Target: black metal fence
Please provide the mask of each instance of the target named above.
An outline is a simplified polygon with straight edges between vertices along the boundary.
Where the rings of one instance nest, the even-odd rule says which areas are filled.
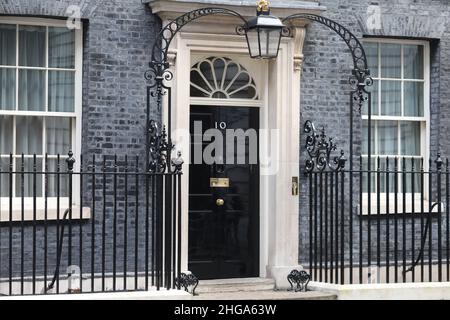
[[[180,275],[181,263],[180,245],[181,221],[181,173],[159,174],[147,172],[139,168],[145,167],[138,157],[118,156],[93,157],[89,160],[81,158],[76,170],[74,166],[75,160],[71,151],[68,156],[47,157],[25,156],[1,158],[0,170],[0,295],[14,295],[145,290],[176,287],[175,279]]]
[[[309,270],[314,281],[340,284],[450,281],[450,225],[449,198],[450,174],[448,160],[443,161],[440,155],[428,161],[413,157],[359,157],[359,168],[352,170],[346,170],[346,159],[342,156],[331,161],[330,152],[336,149],[330,142],[320,145],[322,149],[306,167],[306,174],[308,178],[309,218],[307,241],[309,245]]]

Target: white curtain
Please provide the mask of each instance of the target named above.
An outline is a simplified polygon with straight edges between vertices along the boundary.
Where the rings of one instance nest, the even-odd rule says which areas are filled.
[[[0,65],[9,66],[15,65],[16,55],[15,56],[16,48],[16,25],[10,25],[0,24]],[[7,110],[13,110],[15,106],[15,69],[1,68],[0,71],[0,109]]]
[[[400,79],[401,77],[401,45],[397,44],[389,44],[384,43],[380,44],[381,48],[381,78],[393,78]]]
[[[59,154],[63,156],[67,155],[71,145],[71,118],[64,118],[48,117],[46,120],[46,151],[49,156],[54,156]],[[57,175],[49,175],[48,184],[49,197],[57,196],[58,190]],[[68,193],[68,179],[67,175],[60,175],[60,196],[66,196]],[[58,160],[54,158],[49,158],[47,164],[49,172],[56,172],[58,167]],[[59,168],[64,173],[66,169],[66,164],[64,158],[60,158]]]
[[[21,69],[19,72],[19,110],[36,111],[45,111],[45,71],[37,70],[25,70]],[[45,27],[33,26],[19,26],[19,66],[45,67],[45,35],[46,31]]]
[[[377,121],[378,139],[378,154],[383,155],[398,155],[398,121]]]
[[[75,88],[74,77],[74,72],[70,71],[49,71],[48,82],[49,87],[48,94],[48,107],[49,111],[54,112],[74,112],[74,92]]]
[[[404,59],[404,79],[423,79],[424,74],[423,65],[424,60],[423,47],[422,45],[403,45]]]
[[[15,69],[1,68],[0,71],[0,110],[14,110],[15,108]]]
[[[417,116],[422,117],[424,114],[424,95],[423,97],[424,88],[423,83],[417,82],[405,82],[404,85],[405,90],[404,97],[404,108],[405,116]]]
[[[401,122],[401,149],[402,155],[417,156],[421,155],[421,148],[420,137],[421,127],[420,129],[421,124],[418,122]]]
[[[9,155],[13,150],[12,146],[13,140],[13,117],[11,116],[0,116],[0,155]]]
[[[49,107],[49,111],[56,112],[74,112],[74,90],[75,86],[74,79],[75,75],[73,71],[49,71],[49,95],[48,99]],[[59,28],[53,27],[49,29],[49,67],[56,68],[60,68],[73,69],[75,64],[74,56],[75,54],[75,40],[74,31],[66,28]]]
[[[42,155],[43,153],[42,137],[43,129],[43,117],[33,117],[17,116],[16,119],[16,154],[19,155],[23,153],[26,155],[34,155],[32,154]]]
[[[19,69],[19,110],[36,111],[45,111],[45,71],[35,70],[29,70]]]
[[[75,60],[75,36],[74,31],[66,28],[49,27],[49,67],[55,68],[59,68],[74,69]]]
[[[59,154],[64,156],[67,155],[71,145],[71,118],[65,118],[47,117],[46,120],[46,152],[50,155],[55,155]]]
[[[15,53],[16,47],[16,25],[0,24],[0,65],[16,65],[16,57]]]
[[[45,67],[45,40],[46,28],[39,26],[19,26],[19,66],[40,67]]]

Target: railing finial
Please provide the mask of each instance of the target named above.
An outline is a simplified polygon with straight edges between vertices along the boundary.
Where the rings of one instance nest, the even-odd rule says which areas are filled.
[[[69,150],[68,154],[68,158],[66,160],[67,165],[68,169],[69,172],[73,172],[74,166],[74,165],[76,161],[74,157],[73,151],[71,150]]]
[[[440,170],[441,172],[442,168],[444,162],[441,157],[441,153],[439,152],[437,155],[437,159],[435,161],[436,167],[439,172]]]
[[[343,170],[345,167],[347,160],[344,154],[345,154],[343,149],[342,151],[341,149],[341,154],[338,160],[338,164],[340,169]]]

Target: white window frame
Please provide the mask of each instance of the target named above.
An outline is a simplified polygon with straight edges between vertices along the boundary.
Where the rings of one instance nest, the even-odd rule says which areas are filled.
[[[13,110],[0,110],[0,115],[21,116],[32,116],[51,117],[68,117],[74,119],[71,130],[72,134],[71,141],[72,147],[76,160],[74,171],[80,170],[81,139],[82,127],[82,90],[83,58],[83,29],[81,24],[79,29],[74,29],[75,35],[75,69],[58,68],[40,67],[23,67],[18,65],[18,50],[19,42],[18,38],[19,34],[18,29],[18,25],[25,25],[46,27],[46,64],[48,64],[48,27],[67,27],[67,20],[22,17],[7,17],[0,17],[0,24],[10,24],[16,26],[16,64],[13,66],[0,66],[3,68],[9,68],[16,69],[16,81],[18,81],[18,70],[21,69],[74,71],[75,84],[74,95],[74,112],[23,111]],[[75,210],[79,205],[80,192],[79,187],[79,179],[78,175],[73,175],[73,199],[72,204],[74,207],[72,216],[75,220],[79,215],[79,209]],[[57,201],[56,197],[49,197],[47,200],[47,219],[51,220],[56,219],[57,213]],[[0,197],[0,221],[9,221],[9,197]],[[13,197],[13,220],[21,220],[22,202],[22,197]],[[31,220],[33,209],[33,197],[24,197],[24,208],[25,220]],[[36,203],[37,217],[38,221],[44,219],[44,211],[45,197],[38,197]],[[69,202],[67,197],[60,197],[60,218],[69,205]],[[48,109],[48,72],[46,72],[45,81],[45,108]],[[66,167],[64,162],[68,155],[61,155],[61,171],[64,172]],[[19,91],[18,84],[16,86],[16,107],[18,104],[18,97]],[[89,212],[83,209],[83,218],[88,218]],[[44,121],[43,140],[43,144],[45,144],[45,123]],[[16,159],[21,157],[13,153]],[[13,191],[15,187],[15,182],[13,182]],[[15,144],[12,149],[15,150]]]
[[[421,123],[421,151],[419,156],[385,155],[379,155],[380,159],[384,159],[388,156],[391,160],[390,165],[390,171],[394,168],[394,159],[398,156],[400,162],[402,158],[411,159],[411,158],[424,159],[424,171],[429,171],[430,143],[430,71],[431,66],[430,55],[430,42],[422,40],[400,39],[372,38],[363,38],[362,43],[394,44],[401,45],[401,78],[385,78],[381,77],[381,46],[378,46],[378,73],[377,77],[372,77],[374,81],[384,80],[401,82],[401,110],[402,116],[389,116],[371,115],[372,121],[388,120],[399,121],[417,121]],[[424,83],[423,105],[424,109],[423,117],[404,117],[404,81],[419,82]],[[403,45],[421,45],[424,49],[423,56],[424,61],[423,80],[411,79],[404,78],[404,49]],[[406,210],[412,213],[412,205],[414,201],[414,212],[417,213],[421,211],[421,194],[419,189],[413,194],[409,192],[406,197]],[[425,192],[424,199],[424,208],[425,212],[429,212],[428,193],[428,178],[425,174],[424,181],[424,188]],[[362,193],[362,211],[363,215],[368,215],[368,192]],[[377,214],[377,192],[371,192],[371,214]],[[382,214],[386,214],[387,194],[382,192],[380,196],[380,210]],[[389,214],[394,214],[395,193],[390,190],[389,197],[390,208],[389,209]],[[398,213],[403,213],[403,192],[397,193],[398,201]],[[378,110],[381,110],[381,91],[379,88],[378,93]],[[400,146],[401,135],[400,134],[400,126],[399,127],[398,138],[398,154],[401,151]],[[368,115],[362,115],[362,120],[368,120]],[[362,159],[367,159],[370,155],[362,154]],[[372,156],[373,161],[376,161],[378,154]],[[381,173],[382,180],[386,176]],[[378,143],[376,138],[374,140],[375,145]],[[399,172],[402,167],[399,165]],[[417,172],[420,169],[416,168]]]

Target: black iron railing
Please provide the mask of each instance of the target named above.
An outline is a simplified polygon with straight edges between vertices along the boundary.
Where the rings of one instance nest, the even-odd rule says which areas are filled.
[[[332,140],[328,139],[324,132],[317,134],[312,123],[307,123],[305,132],[312,133],[307,142],[307,149],[310,157],[305,168],[307,180],[307,201],[304,221],[308,222],[308,232],[302,237],[303,247],[307,252],[308,268],[314,281],[342,284],[450,281],[450,217],[449,198],[450,174],[448,160],[443,160],[440,155],[428,161],[414,157],[374,157],[370,160],[366,157],[359,157],[359,167],[352,170],[346,170],[346,160],[342,153],[339,158],[330,156],[336,148]]]
[[[25,156],[1,158],[0,175],[0,295],[15,295],[150,290],[156,288],[176,289],[176,279],[181,273],[180,233],[181,229],[181,172],[165,173],[149,173],[139,168],[146,166],[138,157],[120,156],[93,157],[87,161],[83,157],[75,171],[73,153],[65,157],[33,157],[28,160]]]

